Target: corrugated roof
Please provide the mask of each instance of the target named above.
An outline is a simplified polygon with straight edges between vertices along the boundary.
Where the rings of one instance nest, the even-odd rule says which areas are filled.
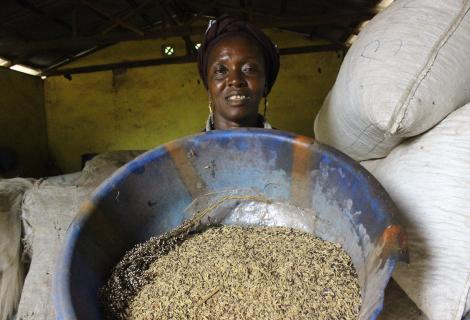
[[[94,0],[14,0],[3,3],[0,12],[0,57],[10,60],[10,64],[23,64],[39,70],[46,74],[52,74],[61,64],[74,59],[83,52],[94,50],[123,41],[156,38],[170,36],[184,37],[187,42],[191,34],[201,33],[206,26],[200,22],[226,13],[241,16],[264,27],[281,28],[301,33],[313,39],[325,39],[338,47],[347,46],[346,42],[349,37],[358,32],[358,26],[375,15],[377,5],[381,0],[313,0],[309,1],[291,0],[216,0]]]

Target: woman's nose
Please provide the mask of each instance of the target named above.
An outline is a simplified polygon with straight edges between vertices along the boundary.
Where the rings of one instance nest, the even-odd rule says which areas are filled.
[[[228,77],[228,81],[229,85],[234,86],[246,86],[247,84],[247,83],[241,70],[235,70],[231,72],[230,72]]]

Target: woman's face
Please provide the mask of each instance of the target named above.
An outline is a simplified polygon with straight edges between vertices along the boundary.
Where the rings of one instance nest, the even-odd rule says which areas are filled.
[[[242,36],[235,36],[222,39],[214,46],[209,55],[208,60],[208,86],[209,96],[213,105],[215,120],[216,124],[221,122],[232,127],[254,126],[257,120],[258,108],[259,102],[265,91],[266,82],[264,61],[261,49],[255,41],[249,38]]]

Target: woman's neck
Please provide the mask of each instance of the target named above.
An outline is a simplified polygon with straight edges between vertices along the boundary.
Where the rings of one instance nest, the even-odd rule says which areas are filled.
[[[224,130],[228,129],[246,127],[259,127],[260,123],[258,114],[255,115],[249,119],[244,120],[246,121],[240,122],[236,122],[225,119],[214,114],[214,119],[213,117],[214,125],[214,129],[220,130]]]

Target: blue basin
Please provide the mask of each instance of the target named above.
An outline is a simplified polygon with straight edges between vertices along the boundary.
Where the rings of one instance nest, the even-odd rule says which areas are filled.
[[[384,291],[397,261],[406,259],[407,253],[406,235],[394,219],[397,209],[379,183],[364,169],[350,158],[328,146],[322,145],[306,137],[275,130],[252,129],[202,133],[172,142],[147,152],[124,166],[104,182],[84,205],[69,228],[64,249],[60,258],[54,281],[54,301],[58,319],[102,319],[97,292],[109,276],[112,268],[129,248],[136,244],[175,228],[191,215],[195,207],[216,202],[228,194],[261,197],[281,205],[275,210],[260,206],[265,211],[262,216],[256,212],[226,216],[222,222],[230,224],[284,225],[299,228],[317,235],[326,240],[339,242],[351,257],[359,276],[363,301],[359,319],[376,319],[382,309]],[[286,210],[279,210],[284,203]],[[244,202],[237,200],[235,206]]]

